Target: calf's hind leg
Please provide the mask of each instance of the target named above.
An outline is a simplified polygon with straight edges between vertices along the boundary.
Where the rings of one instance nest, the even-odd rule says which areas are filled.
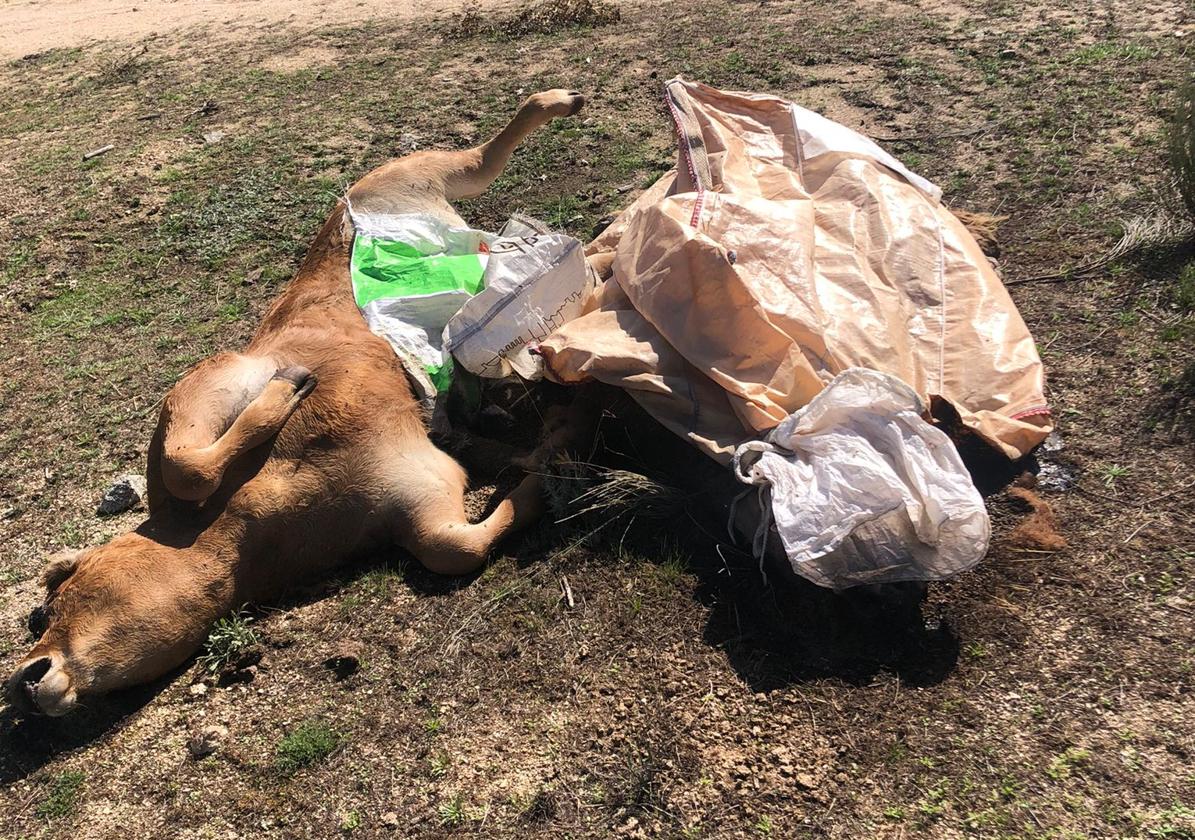
[[[235,458],[264,442],[279,431],[316,383],[314,375],[306,368],[296,367],[281,369],[270,359],[223,352],[201,363],[177,383],[165,400],[159,423],[161,446],[160,470],[165,489],[176,498],[189,501],[205,500],[218,489],[225,471]]]
[[[481,567],[494,545],[506,536],[534,522],[543,512],[540,478],[529,474],[498,505],[487,517],[476,523],[469,522],[465,509],[464,496],[467,481],[465,472],[455,460],[431,446],[399,454],[398,474],[401,486],[397,490],[399,513],[395,528],[396,541],[415,556],[426,569],[439,574],[454,575],[470,574]]]
[[[487,142],[471,149],[421,151],[389,161],[357,181],[347,193],[353,211],[361,213],[398,213],[427,212],[455,223],[463,224],[448,202],[482,194],[502,172],[518,145],[531,133],[555,118],[573,116],[584,106],[585,98],[575,91],[556,89],[533,94],[525,101],[507,126]]]

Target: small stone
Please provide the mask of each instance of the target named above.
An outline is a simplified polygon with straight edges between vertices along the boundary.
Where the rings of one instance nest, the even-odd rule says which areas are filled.
[[[212,725],[205,727],[187,741],[187,749],[193,759],[198,760],[208,756],[216,752],[220,744],[228,737],[228,729],[221,725]]]
[[[999,58],[1007,60],[1016,58],[1018,54],[1016,50],[1011,48],[1004,48],[999,53]]]
[[[202,697],[208,692],[208,686],[202,682],[194,684],[189,687],[189,694],[194,697]]]
[[[342,680],[353,674],[359,669],[362,652],[362,646],[358,643],[349,641],[341,644],[334,654],[324,662],[324,666],[333,672],[336,678]]]
[[[800,787],[810,790],[815,789],[818,785],[818,781],[813,775],[806,773],[801,773],[796,775],[795,780]]]
[[[226,133],[224,131],[216,130],[203,133],[203,139],[206,145],[213,145],[221,141],[226,137]]]
[[[133,509],[139,505],[146,492],[146,481],[143,476],[132,474],[120,477],[106,490],[97,507],[96,514],[102,516],[112,516]]]
[[[394,812],[388,812],[383,814],[380,820],[383,825],[390,828],[397,828],[399,825],[399,820],[398,815]]]

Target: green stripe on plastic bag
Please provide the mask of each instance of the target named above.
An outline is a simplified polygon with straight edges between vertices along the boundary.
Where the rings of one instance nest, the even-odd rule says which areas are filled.
[[[356,303],[361,308],[378,299],[419,296],[457,290],[473,295],[481,289],[484,265],[479,254],[425,256],[408,243],[357,234],[354,240],[351,263],[351,276]]]
[[[438,393],[444,393],[451,387],[454,371],[454,367],[452,359],[450,355],[446,353],[444,364],[437,366],[427,365],[425,368],[433,385]]]

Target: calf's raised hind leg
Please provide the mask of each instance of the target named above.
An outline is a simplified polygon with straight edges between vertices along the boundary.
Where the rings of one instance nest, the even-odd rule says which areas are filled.
[[[307,368],[295,367],[281,369],[270,359],[223,352],[201,363],[174,387],[164,402],[159,425],[162,447],[160,463],[161,476],[166,490],[177,498],[188,501],[200,501],[212,495],[219,487],[225,471],[235,458],[264,442],[279,431],[316,383],[316,379]]]
[[[532,95],[524,102],[508,125],[488,142],[474,148],[454,151],[438,150],[421,151],[392,160],[369,173],[353,185],[347,195],[352,208],[357,213],[396,213],[427,212],[455,222],[460,220],[448,201],[479,195],[501,174],[519,143],[535,130],[555,118],[572,116],[584,106],[585,98],[574,90],[554,89]]]

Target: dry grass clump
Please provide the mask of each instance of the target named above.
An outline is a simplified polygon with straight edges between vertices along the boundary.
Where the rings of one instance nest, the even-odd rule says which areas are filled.
[[[1122,236],[1109,251],[1093,256],[1073,268],[1004,281],[1006,286],[1035,282],[1059,282],[1089,275],[1108,266],[1124,257],[1134,254],[1144,249],[1172,246],[1183,242],[1195,236],[1195,222],[1175,217],[1169,211],[1159,211],[1152,215],[1136,217],[1124,222]]]
[[[486,14],[475,4],[451,19],[446,31],[447,37],[460,39],[481,36],[501,38],[518,38],[529,35],[550,33],[568,29],[599,26],[618,22],[621,17],[618,7],[600,0],[543,0],[520,8],[512,14],[501,16]]]
[[[599,530],[614,522],[629,522],[636,519],[663,520],[676,516],[683,510],[685,495],[675,488],[633,471],[613,469],[579,461],[565,460],[551,465],[544,477],[544,486],[550,510],[558,523],[574,522],[587,530]]]

